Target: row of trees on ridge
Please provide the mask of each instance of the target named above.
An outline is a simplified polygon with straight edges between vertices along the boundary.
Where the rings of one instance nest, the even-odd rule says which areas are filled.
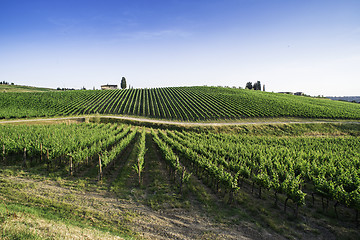
[[[261,92],[261,83],[262,82],[258,81],[257,82],[253,84],[252,82],[247,82],[245,89],[247,89],[260,90]],[[265,91],[265,85],[263,85],[263,91]]]

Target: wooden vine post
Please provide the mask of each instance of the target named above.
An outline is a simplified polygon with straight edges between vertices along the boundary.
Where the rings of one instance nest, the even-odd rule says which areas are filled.
[[[180,177],[180,194],[182,194],[182,189],[185,176],[185,167],[182,167],[182,171]]]
[[[23,161],[23,166],[26,167],[26,156],[27,158],[26,153],[26,148],[24,148]]]
[[[40,161],[42,164],[43,159],[42,155],[43,147],[41,142],[40,147]]]
[[[50,170],[50,166],[49,153],[49,149],[47,149],[46,160],[47,168],[48,172]]]
[[[73,176],[73,167],[72,156],[70,156],[69,161],[70,166],[69,170],[70,176]]]
[[[98,176],[99,181],[101,181],[103,176],[102,170],[101,157],[99,153],[99,178]]]
[[[2,151],[3,157],[3,163],[6,164],[5,151],[5,145],[3,145],[3,153]]]

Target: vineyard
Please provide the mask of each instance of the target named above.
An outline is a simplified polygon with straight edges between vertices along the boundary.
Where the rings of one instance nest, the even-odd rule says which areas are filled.
[[[13,126],[1,126],[0,140],[2,147],[2,155],[3,161],[6,165],[8,156],[15,156],[23,152],[23,165],[26,166],[28,160],[30,165],[38,163],[46,163],[48,169],[61,166],[65,163],[70,163],[66,166],[71,176],[79,167],[90,163],[95,157],[99,157],[100,169],[104,168],[114,160],[119,154],[134,138],[136,134],[136,129],[131,130],[130,126],[105,124],[80,124],[68,125],[63,124],[59,125],[42,126],[38,125],[32,126],[30,130],[28,126],[19,126],[14,128]],[[100,173],[99,178],[102,178]]]
[[[21,169],[41,171],[47,174],[56,174],[73,178],[91,177],[92,181],[103,182],[109,181],[113,192],[121,191],[124,186],[119,184],[120,179],[133,178],[136,183],[132,188],[141,188],[149,173],[163,164],[167,178],[180,195],[189,194],[195,181],[199,181],[210,190],[223,203],[234,208],[243,208],[242,202],[245,195],[262,205],[267,206],[271,203],[276,212],[290,216],[301,221],[299,216],[308,216],[308,211],[315,211],[330,215],[332,220],[346,222],[346,227],[357,233],[358,215],[360,208],[360,148],[359,127],[355,125],[346,126],[331,124],[311,127],[299,134],[275,131],[271,133],[272,126],[254,127],[253,131],[246,134],[229,133],[207,130],[194,132],[191,128],[183,130],[152,129],[122,124],[82,123],[76,124],[41,125],[0,125],[1,165],[6,166],[18,165]],[[148,162],[151,155],[155,160],[153,167],[149,168]],[[129,151],[134,153],[133,161],[129,160]],[[5,192],[0,191],[1,195],[11,199]],[[112,177],[115,172],[118,176]]]
[[[360,154],[358,150],[360,146],[360,139],[356,137],[338,138],[337,139],[300,137],[288,138],[270,137],[248,137],[224,134],[198,134],[183,132],[160,131],[159,134],[164,141],[183,157],[185,165],[199,178],[212,188],[216,193],[220,192],[224,195],[228,194],[229,202],[233,201],[234,195],[241,190],[241,185],[245,182],[251,183],[253,192],[255,187],[259,190],[258,195],[260,199],[262,188],[273,192],[276,206],[278,199],[278,194],[284,194],[286,197],[284,205],[284,212],[290,199],[296,206],[296,214],[299,206],[305,205],[305,195],[311,195],[313,203],[316,195],[321,198],[325,211],[324,198],[328,204],[329,200],[334,201],[335,213],[338,203],[356,210],[356,222],[360,208]]]
[[[0,93],[0,119],[36,117],[101,114],[137,116],[150,118],[175,120],[180,121],[203,121],[226,120],[249,118],[284,117],[338,119],[360,119],[360,105],[356,104],[324,99],[257,91],[216,87],[172,87],[168,88],[141,89],[109,90],[103,91],[97,90],[34,92],[12,92]]]

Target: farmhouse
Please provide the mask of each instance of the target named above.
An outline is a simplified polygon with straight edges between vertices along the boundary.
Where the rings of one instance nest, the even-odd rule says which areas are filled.
[[[101,85],[101,90],[107,90],[114,89],[118,89],[118,86],[116,85],[112,85],[106,84],[108,85]]]

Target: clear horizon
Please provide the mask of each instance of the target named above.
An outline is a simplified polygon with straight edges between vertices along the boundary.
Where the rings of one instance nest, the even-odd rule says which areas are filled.
[[[244,88],[247,82],[259,81],[266,86],[266,91],[280,92],[284,91],[299,92],[314,96],[359,96],[360,83],[359,79],[360,73],[360,1],[350,0],[339,1],[331,0],[306,1],[264,0],[201,0],[195,1],[181,0],[103,0],[50,1],[42,0],[25,1],[17,0],[0,0],[0,80],[22,85],[55,88],[98,88],[104,84],[114,84],[119,85],[122,77],[126,77],[127,83],[135,88],[146,88],[180,86],[234,86]]]

